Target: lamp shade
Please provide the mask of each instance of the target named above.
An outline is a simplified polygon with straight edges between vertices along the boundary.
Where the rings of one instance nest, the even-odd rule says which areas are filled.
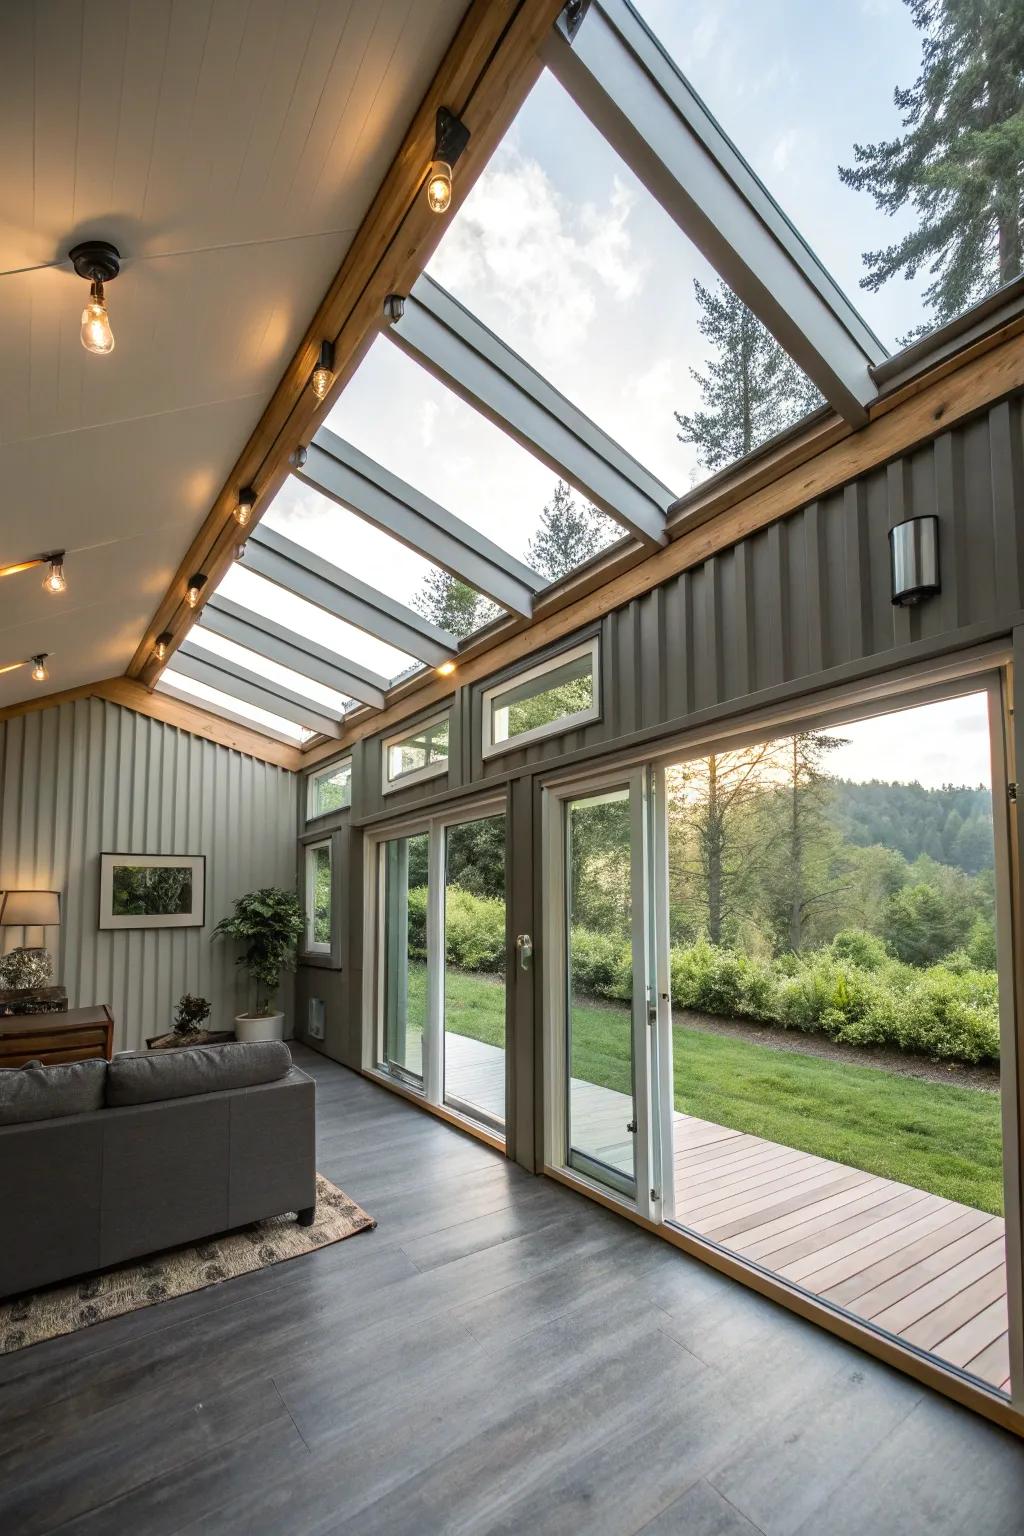
[[[60,925],[60,899],[58,891],[8,890],[0,898],[0,926],[42,927]]]

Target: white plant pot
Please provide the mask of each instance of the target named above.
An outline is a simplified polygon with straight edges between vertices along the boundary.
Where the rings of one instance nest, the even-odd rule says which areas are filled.
[[[239,1015],[234,1018],[236,1039],[240,1042],[248,1042],[268,1040],[283,1040],[285,1015],[281,1012],[264,1016]]]

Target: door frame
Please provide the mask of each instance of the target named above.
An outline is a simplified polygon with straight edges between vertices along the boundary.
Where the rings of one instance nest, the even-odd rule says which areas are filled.
[[[446,830],[451,826],[508,814],[507,795],[501,791],[421,813],[412,812],[364,832],[363,863],[363,896],[364,902],[362,992],[362,1072],[467,1127],[483,1127],[489,1134],[488,1139],[504,1142],[505,1126],[460,1101],[448,1104],[444,1096],[444,942]],[[423,834],[428,838],[428,885],[426,928],[427,968],[422,1085],[386,1064],[382,1050],[385,998],[385,863],[381,850],[391,840]],[[508,1042],[509,984],[509,959],[506,947],[506,1055]],[[506,1123],[508,1113],[509,1075],[506,1070]]]

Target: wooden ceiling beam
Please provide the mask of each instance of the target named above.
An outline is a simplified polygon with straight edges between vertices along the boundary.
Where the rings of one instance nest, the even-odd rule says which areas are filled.
[[[563,7],[564,0],[473,0],[351,247],[253,433],[191,545],[128,668],[127,675],[151,687],[162,669],[153,652],[157,634],[169,634],[168,659],[199,615],[183,601],[189,575],[200,570],[207,576],[206,594],[211,594],[234,558],[243,536],[232,515],[239,487],[250,486],[257,492],[254,525],[288,474],[292,452],[307,443],[383,327],[383,301],[390,292],[409,291],[542,70],[537,49]],[[455,112],[471,131],[469,142],[457,164],[450,212],[442,219],[428,209],[422,189],[435,145],[436,111],[442,105]],[[317,402],[308,384],[323,339],[334,339],[336,378],[324,403]]]

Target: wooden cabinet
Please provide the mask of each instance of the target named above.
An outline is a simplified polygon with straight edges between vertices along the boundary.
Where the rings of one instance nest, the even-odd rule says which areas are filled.
[[[111,1058],[113,1051],[113,1017],[107,1004],[68,1010],[64,1013],[26,1015],[0,1019],[0,1068],[19,1067],[30,1061],[37,1060],[47,1065],[87,1059]]]

